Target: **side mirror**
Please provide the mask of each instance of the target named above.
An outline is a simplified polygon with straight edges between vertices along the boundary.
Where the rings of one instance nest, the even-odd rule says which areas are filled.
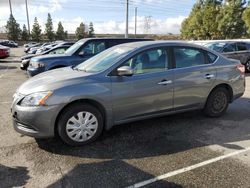
[[[117,72],[119,76],[132,76],[133,74],[133,69],[131,67],[127,66],[123,66],[119,68],[118,67]]]

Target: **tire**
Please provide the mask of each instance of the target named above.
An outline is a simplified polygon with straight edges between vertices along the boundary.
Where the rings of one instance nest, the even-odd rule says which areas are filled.
[[[204,109],[203,110],[204,114],[210,117],[219,117],[223,115],[226,111],[228,107],[229,103],[229,93],[227,89],[223,87],[219,87],[219,88],[214,89],[210,94],[208,98]]]
[[[103,119],[102,115],[98,109],[88,104],[83,103],[79,103],[70,106],[65,109],[61,114],[58,121],[57,128],[58,134],[63,141],[64,142],[69,145],[74,146],[81,146],[90,143],[94,141],[99,137],[102,132],[104,126]]]
[[[246,73],[250,73],[250,60],[248,60],[245,65],[245,71]]]

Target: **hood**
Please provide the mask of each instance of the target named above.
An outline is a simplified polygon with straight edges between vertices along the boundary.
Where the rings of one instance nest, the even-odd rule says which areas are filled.
[[[87,73],[82,71],[74,70],[70,67],[66,67],[66,68],[55,69],[55,70],[45,72],[31,78],[25,82],[18,88],[17,92],[21,94],[26,95],[37,92],[46,91],[53,90],[51,91],[64,87],[71,85],[70,86],[86,81],[88,76],[92,75],[91,73]]]
[[[56,60],[68,58],[72,57],[64,54],[52,54],[50,55],[45,55],[32,58],[32,61],[35,62],[42,62],[44,61],[56,59]]]
[[[29,59],[36,56],[36,54],[30,54],[28,55],[23,56],[22,55],[21,60]]]

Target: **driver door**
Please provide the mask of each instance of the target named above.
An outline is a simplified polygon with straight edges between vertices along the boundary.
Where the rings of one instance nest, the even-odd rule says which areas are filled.
[[[111,76],[112,86],[112,98],[113,104],[112,104],[115,123],[121,123],[124,121],[131,119],[136,119],[140,118],[144,116],[152,115],[157,113],[171,111],[173,108],[173,70],[170,69],[169,56],[167,48],[156,48],[144,51],[131,58],[118,67],[125,66],[129,66],[134,69],[134,74],[131,76]]]

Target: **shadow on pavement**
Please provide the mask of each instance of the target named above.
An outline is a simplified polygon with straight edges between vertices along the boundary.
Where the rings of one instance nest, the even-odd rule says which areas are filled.
[[[80,164],[73,168],[74,169],[65,175],[58,181],[49,186],[49,188],[60,187],[98,187],[109,188],[124,187],[132,185],[135,182],[140,182],[149,179],[153,178],[154,176],[145,172],[141,171],[141,170],[126,163],[125,162],[116,160],[117,161],[108,161],[86,164]],[[173,188],[180,188],[183,187],[174,183],[165,181],[161,181],[160,183],[162,187]]]
[[[0,64],[0,70],[4,70],[13,69],[17,69],[17,67],[15,66],[1,66]]]
[[[15,168],[4,166],[0,164],[0,180],[1,184],[0,187],[4,188],[15,187],[20,187],[25,185],[30,178],[29,174],[28,176],[28,171],[26,167],[15,167]]]
[[[82,157],[85,158],[111,159],[115,160],[120,159],[129,159],[149,157],[176,153],[198,147],[214,144],[227,146],[226,143],[246,140],[250,139],[250,127],[249,123],[250,115],[250,98],[240,98],[234,106],[231,106],[227,114],[220,118],[210,118],[206,117],[199,111],[197,111],[174,115],[127,124],[116,126],[109,131],[103,133],[103,134],[98,140],[91,144],[81,147],[71,147],[64,144],[59,139],[45,140],[37,140],[39,147],[49,152],[62,155]],[[237,108],[241,108],[244,110],[239,114],[240,109]],[[228,145],[228,148],[232,148],[232,145]]]
[[[64,145],[59,139],[45,140],[37,140],[39,147],[51,153],[68,156],[72,156],[82,158],[91,158],[101,160],[103,162],[90,163],[84,164],[78,163],[72,170],[51,186],[52,188],[62,184],[66,187],[77,187],[81,185],[88,187],[116,187],[122,187],[146,180],[154,177],[154,176],[127,163],[126,160],[133,159],[142,159],[148,157],[157,157],[163,155],[168,155],[214,144],[220,145],[227,148],[239,150],[243,148],[231,142],[250,140],[250,127],[249,123],[250,117],[250,107],[249,98],[241,98],[232,105],[228,111],[223,117],[214,119],[205,117],[200,111],[191,112],[152,119],[117,126],[106,132],[94,143],[81,147],[72,147]],[[157,182],[157,187],[180,187],[182,186],[165,181]],[[244,109],[242,113],[238,108]]]

